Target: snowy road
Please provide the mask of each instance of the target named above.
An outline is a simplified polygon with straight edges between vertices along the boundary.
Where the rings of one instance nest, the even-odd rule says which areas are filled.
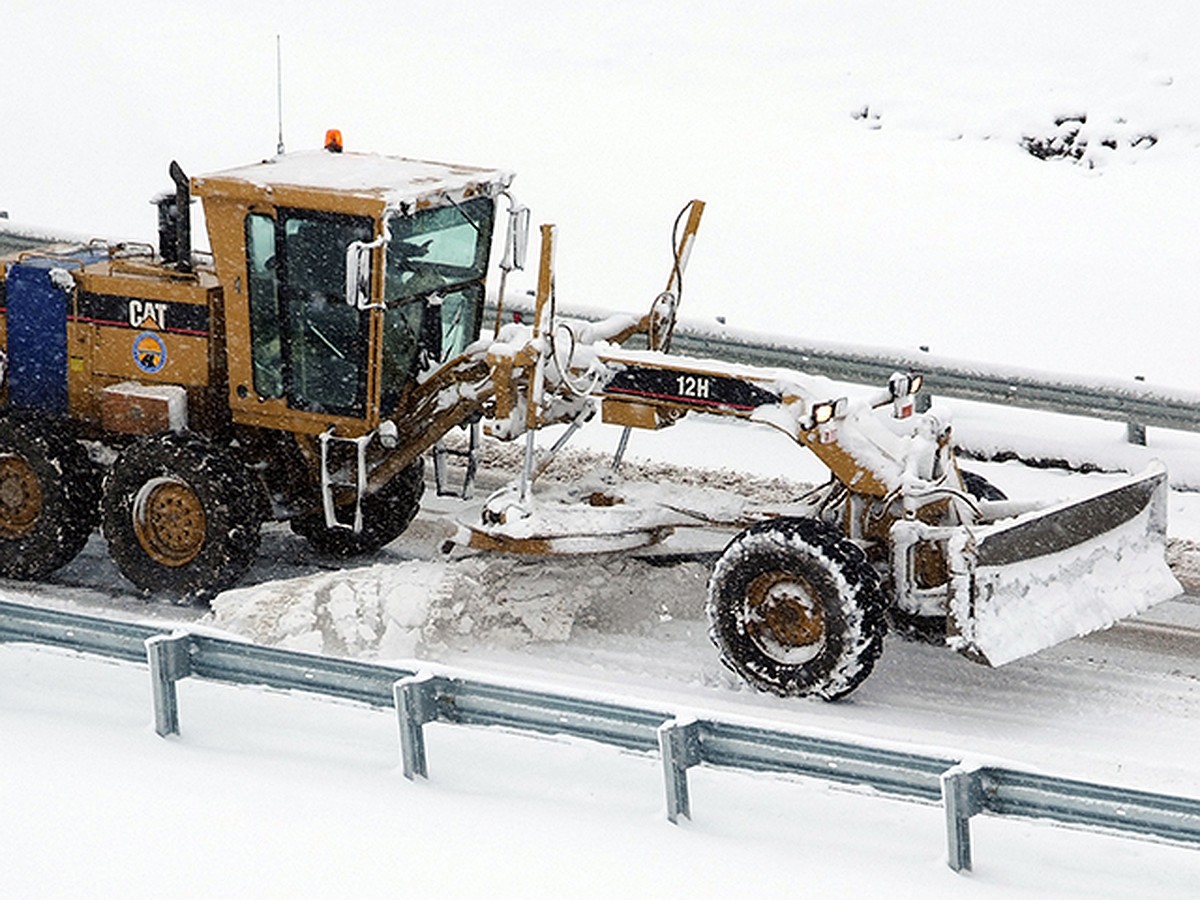
[[[884,889],[896,896],[1189,896],[1200,856],[1193,850],[986,817],[975,820],[976,871],[965,877],[945,867],[941,810],[926,805],[890,802],[816,782],[698,767],[691,775],[695,819],[674,830],[663,821],[658,760],[579,742],[513,735],[500,729],[431,728],[431,781],[413,786],[397,776],[393,719],[351,705],[188,680],[183,691],[185,736],[168,742],[153,737],[145,671],[12,646],[2,655],[6,725],[0,744],[6,765],[0,791],[21,816],[0,817],[0,836],[12,853],[3,881],[16,896],[149,895],[147,886],[187,893],[390,894],[398,883],[432,896],[475,896],[484,882],[499,896],[643,896],[651,883],[677,896],[733,896],[748,875],[759,890],[795,890],[795,859],[810,893],[878,896]],[[1141,619],[991,671],[943,649],[890,638],[873,676],[845,702],[787,701],[748,690],[718,664],[701,613],[704,567],[696,563],[668,570],[677,590],[646,603],[660,570],[636,569],[608,584],[609,607],[574,626],[569,640],[521,643],[489,632],[453,634],[422,652],[427,660],[492,679],[827,734],[1185,796],[1200,796],[1194,749],[1200,739],[1200,600],[1192,596],[1163,604]],[[205,628],[209,613],[132,596],[95,535],[82,556],[47,585],[0,584],[5,599]],[[265,531],[262,557],[248,578],[252,599],[302,578],[342,580],[284,526]],[[398,574],[433,557],[459,504],[430,497],[410,532],[373,561]],[[589,564],[558,561],[536,567],[561,588],[587,575]],[[161,792],[120,790],[137,783],[188,786],[171,792],[167,817]],[[70,841],[73,865],[58,865],[52,849]]]
[[[973,758],[996,758],[1013,766],[1158,791],[1200,796],[1200,770],[1193,757],[1200,731],[1200,599],[1186,595],[1102,633],[1075,640],[996,670],[976,665],[947,650],[890,637],[874,673],[850,699],[836,704],[775,698],[747,688],[721,666],[707,637],[703,611],[705,566],[699,562],[670,567],[614,562],[597,570],[595,561],[541,561],[535,566],[489,557],[486,566],[499,566],[510,585],[533,579],[544,594],[600,579],[605,601],[589,605],[560,640],[532,640],[509,629],[461,626],[456,620],[419,644],[413,655],[479,675],[567,691],[582,690],[641,702],[910,745]],[[203,627],[228,625],[201,609],[145,600],[130,593],[106,554],[102,539],[94,535],[83,555],[47,585],[4,584],[5,599],[107,615]],[[264,533],[262,558],[249,575],[244,595],[253,599],[302,593],[294,579],[351,583],[315,556],[284,526],[270,526]],[[429,491],[422,514],[406,535],[369,563],[402,579],[413,565],[429,566],[464,504],[434,497]],[[356,655],[383,656],[378,643],[357,647]]]

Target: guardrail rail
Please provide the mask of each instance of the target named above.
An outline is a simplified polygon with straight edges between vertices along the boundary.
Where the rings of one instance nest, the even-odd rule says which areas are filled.
[[[969,767],[960,760],[706,718],[676,716],[671,711],[503,685],[474,679],[272,648],[222,638],[0,601],[0,641],[49,645],[115,659],[147,663],[151,677],[155,731],[162,736],[181,732],[175,682],[187,677],[308,692],[396,710],[404,777],[428,777],[423,727],[432,722],[502,727],[581,738],[613,746],[661,754],[669,821],[692,816],[686,771],[699,764],[796,775],[865,786],[889,795],[942,804],[946,815],[948,863],[955,871],[971,869],[970,818],[981,813],[1052,820],[1069,825],[1200,846],[1200,800],[1058,778],[992,766]]]

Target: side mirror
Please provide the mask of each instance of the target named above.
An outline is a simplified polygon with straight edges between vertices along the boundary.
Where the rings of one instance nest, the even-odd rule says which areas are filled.
[[[509,271],[514,269],[524,270],[526,261],[531,213],[530,208],[520,205],[510,206],[505,246],[505,250],[503,258],[499,265],[502,270]]]
[[[386,244],[388,238],[382,237],[370,242],[353,241],[348,244],[346,252],[346,273],[345,300],[348,305],[360,310],[372,309],[371,296],[372,258],[371,251]]]

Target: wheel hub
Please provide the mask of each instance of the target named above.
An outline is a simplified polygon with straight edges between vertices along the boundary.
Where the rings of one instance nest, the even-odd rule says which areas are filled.
[[[25,458],[13,455],[5,455],[0,458],[0,537],[7,539],[20,538],[32,531],[41,514],[43,501],[40,480]]]
[[[746,590],[745,603],[746,634],[769,656],[784,664],[801,664],[814,658],[825,645],[825,622],[822,607],[816,600],[816,593],[805,579],[790,573],[776,571],[762,574],[751,581]]]
[[[171,567],[183,566],[195,559],[204,545],[207,521],[203,506],[195,491],[185,482],[172,478],[157,478],[148,482],[139,490],[133,505],[133,524],[138,541],[149,556],[163,565]]]

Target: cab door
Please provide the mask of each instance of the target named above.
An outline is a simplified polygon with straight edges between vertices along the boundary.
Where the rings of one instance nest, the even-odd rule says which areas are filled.
[[[253,390],[265,411],[284,405],[291,419],[312,415],[321,423],[333,424],[331,417],[361,420],[367,416],[370,311],[359,310],[345,302],[346,248],[353,241],[370,241],[375,227],[371,218],[283,208],[251,211],[245,218],[246,275]]]

